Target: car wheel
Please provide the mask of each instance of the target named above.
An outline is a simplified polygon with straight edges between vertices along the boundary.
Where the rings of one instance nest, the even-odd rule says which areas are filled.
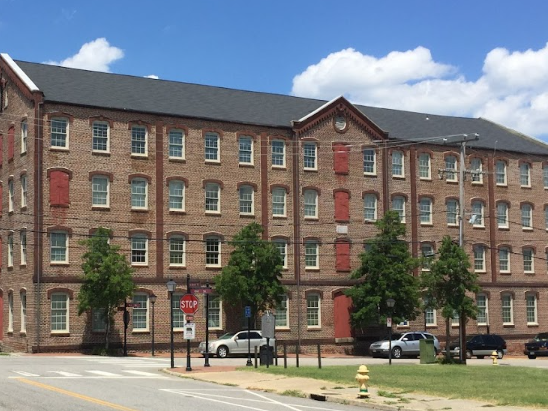
[[[528,354],[528,358],[531,359],[536,359],[536,355],[532,354]]]
[[[466,353],[466,357],[467,359],[471,359],[472,357],[472,352],[471,350],[467,350]],[[479,355],[478,358],[480,358]]]
[[[217,356],[220,358],[225,358],[227,357],[229,352],[228,347],[227,347],[223,345],[223,346],[218,347],[217,352]]]
[[[497,358],[499,359],[503,359],[504,354],[502,350],[497,350]]]
[[[402,357],[402,349],[399,347],[394,347],[392,350],[392,357],[398,359]]]

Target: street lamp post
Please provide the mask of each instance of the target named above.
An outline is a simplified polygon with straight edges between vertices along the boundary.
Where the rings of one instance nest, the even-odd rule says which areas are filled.
[[[153,294],[149,297],[150,302],[152,306],[152,315],[151,336],[151,356],[155,356],[155,303],[157,299],[157,295]]]
[[[166,285],[169,293],[170,313],[170,341],[171,363],[171,368],[174,368],[174,342],[173,323],[174,319],[173,318],[173,294],[176,288],[176,282],[170,278]]]
[[[389,315],[388,320],[389,318],[389,324],[387,324],[389,329],[389,365],[391,365],[392,361],[392,317],[393,309],[395,304],[395,300],[392,298],[390,298],[385,301],[389,310]]]

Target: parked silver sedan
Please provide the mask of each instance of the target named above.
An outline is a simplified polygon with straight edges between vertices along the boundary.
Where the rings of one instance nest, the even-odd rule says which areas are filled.
[[[405,356],[419,356],[420,352],[420,340],[426,339],[434,341],[434,350],[436,355],[442,350],[438,339],[433,334],[425,332],[408,332],[404,333],[392,333],[392,358],[396,359]],[[370,345],[370,352],[373,357],[389,357],[389,339],[379,341],[375,342]]]
[[[255,347],[267,346],[267,339],[262,337],[260,330],[253,330],[249,331],[245,330],[234,333],[227,333],[215,340],[209,342],[208,355],[214,356],[215,355],[220,358],[225,358],[230,355],[238,355],[247,354],[249,349],[251,354],[255,352]],[[206,348],[206,342],[200,342],[199,347],[199,353],[205,356]],[[275,343],[272,337],[269,341],[269,346],[274,347]]]

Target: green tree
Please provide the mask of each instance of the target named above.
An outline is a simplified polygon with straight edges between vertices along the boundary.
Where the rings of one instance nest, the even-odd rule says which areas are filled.
[[[354,326],[366,326],[373,323],[384,323],[387,317],[392,316],[395,322],[415,319],[418,313],[417,308],[420,304],[419,280],[413,275],[413,270],[419,266],[420,260],[411,256],[407,242],[401,239],[405,234],[405,225],[400,222],[399,214],[394,211],[388,211],[381,220],[377,221],[378,234],[372,239],[367,241],[367,250],[360,255],[362,265],[352,273],[352,278],[360,281],[345,293],[352,298],[354,310],[350,318]],[[395,305],[393,309],[388,309],[386,301],[391,298],[395,300]]]
[[[468,256],[462,248],[452,240],[450,236],[444,236],[436,259],[430,265],[430,270],[422,272],[421,279],[421,284],[426,303],[426,308],[441,309],[441,313],[446,322],[446,357],[450,357],[448,346],[450,339],[450,321],[457,313],[462,324],[466,324],[466,318],[476,318],[477,312],[477,307],[474,301],[469,295],[480,291],[477,274],[470,271],[470,264]]]
[[[84,261],[82,265],[83,274],[83,282],[78,295],[78,316],[89,310],[97,310],[106,324],[105,339],[105,347],[108,351],[110,334],[115,315],[119,306],[123,305],[127,297],[132,297],[135,287],[132,276],[133,271],[125,257],[119,253],[120,246],[109,245],[110,230],[101,227],[96,230],[93,236],[79,243],[87,247],[87,251],[82,257]]]
[[[258,313],[277,306],[281,301],[286,289],[281,283],[281,275],[283,267],[283,260],[278,250],[273,244],[262,239],[261,235],[263,228],[258,224],[253,222],[242,229],[229,243],[233,248],[228,265],[224,267],[221,273],[215,277],[215,288],[222,300],[233,306],[250,305],[252,314],[252,323],[255,324],[255,318]]]

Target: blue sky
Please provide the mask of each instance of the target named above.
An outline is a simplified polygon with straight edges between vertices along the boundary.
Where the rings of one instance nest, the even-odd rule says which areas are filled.
[[[0,52],[7,53],[15,60],[51,63],[94,70],[256,91],[295,95],[328,100],[343,94],[354,103],[429,113],[486,118],[529,135],[548,141],[548,0],[511,1],[507,0],[416,1],[410,0],[340,0],[336,2],[300,0],[253,1],[221,0],[140,2],[123,0],[65,1],[56,0],[40,1],[0,0]]]

